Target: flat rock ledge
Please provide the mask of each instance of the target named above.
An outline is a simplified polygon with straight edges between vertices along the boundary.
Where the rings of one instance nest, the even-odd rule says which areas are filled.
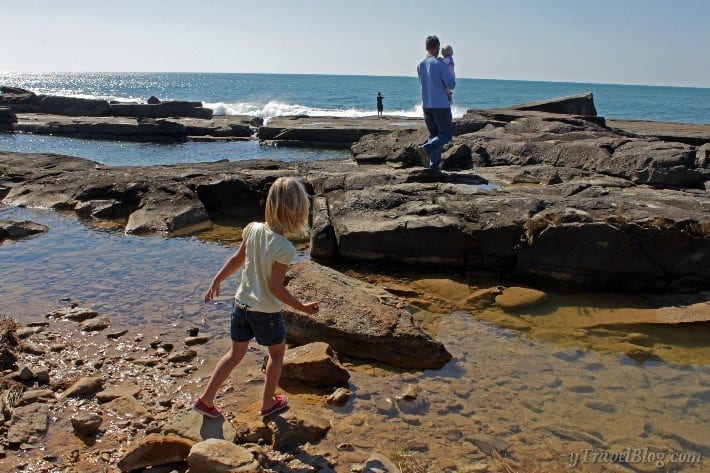
[[[74,210],[81,218],[120,221],[128,233],[178,235],[209,228],[215,219],[227,217],[241,221],[263,218],[263,200],[272,181],[281,175],[301,176],[313,196],[311,256],[320,262],[378,262],[384,264],[441,265],[457,271],[485,271],[539,287],[578,291],[689,292],[710,289],[710,199],[706,190],[710,176],[710,136],[694,125],[659,124],[634,130],[608,126],[604,118],[596,115],[568,115],[526,110],[472,110],[456,122],[456,136],[444,153],[445,173],[436,174],[417,166],[413,147],[427,136],[423,125],[365,135],[351,147],[353,160],[307,162],[297,165],[272,161],[225,162],[167,166],[109,167],[84,159],[42,154],[0,153],[0,196],[7,205]],[[673,133],[665,133],[663,127],[672,125]]]
[[[0,220],[0,243],[7,239],[12,240],[17,240],[28,237],[47,232],[49,227],[29,221],[18,222],[9,220]]]
[[[288,273],[288,289],[301,300],[320,301],[320,310],[316,314],[308,315],[285,309],[284,316],[288,325],[288,341],[300,344],[325,341],[338,353],[363,359],[378,361],[398,367],[420,369],[439,369],[450,360],[451,356],[442,344],[434,340],[420,329],[414,322],[411,314],[404,309],[405,304],[381,288],[346,276],[336,271],[311,261],[302,261],[292,266]]]

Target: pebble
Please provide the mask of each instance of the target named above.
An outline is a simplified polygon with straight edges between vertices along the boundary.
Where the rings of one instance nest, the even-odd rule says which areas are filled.
[[[82,414],[79,414],[71,418],[71,422],[75,432],[84,437],[88,437],[96,433],[100,427],[103,421],[103,417],[94,413],[86,413]]]
[[[341,387],[337,389],[330,395],[326,399],[326,404],[336,406],[342,406],[346,404],[350,398],[351,394],[349,390]]]

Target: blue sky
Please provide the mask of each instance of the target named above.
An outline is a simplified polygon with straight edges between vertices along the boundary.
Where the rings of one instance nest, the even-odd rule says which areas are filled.
[[[414,76],[416,63],[424,54],[424,37],[433,33],[454,47],[458,77],[693,86],[710,87],[710,1],[702,0],[593,0],[426,1],[412,0],[262,0],[86,1],[78,0],[21,2],[0,0],[3,42],[0,71],[172,71],[310,73]]]

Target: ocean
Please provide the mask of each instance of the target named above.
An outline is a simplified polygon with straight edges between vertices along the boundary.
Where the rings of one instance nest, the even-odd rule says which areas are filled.
[[[421,116],[419,85],[416,77],[219,73],[0,73],[0,84],[26,88],[38,93],[85,97],[94,97],[125,101],[146,101],[152,94],[163,100],[188,100],[203,101],[218,114],[244,114],[268,118],[280,115],[311,115],[360,116],[376,114],[376,96],[379,91],[385,96],[385,114],[405,116]],[[499,80],[458,78],[454,97],[453,115],[460,116],[470,108],[495,108],[530,101],[586,92],[593,92],[598,113],[604,117],[696,123],[710,123],[710,88],[700,88]]]
[[[231,114],[258,116],[267,120],[274,116],[296,115],[355,117],[376,114],[376,93],[384,94],[385,115],[421,117],[419,84],[415,77],[220,73],[0,73],[0,85],[22,87],[38,93],[124,101],[146,101],[152,94],[163,100],[187,100],[202,101],[218,115]],[[468,109],[502,107],[518,103],[592,91],[598,112],[603,117],[696,123],[710,123],[710,88],[698,88],[475,79],[459,78],[454,94],[453,117],[461,117]],[[0,135],[0,150],[31,152],[57,152],[93,159],[108,165],[165,164],[172,162],[213,161],[220,159],[239,159],[268,158],[290,160],[330,158],[347,155],[347,151],[333,152],[302,150],[264,149],[253,143],[145,145],[105,142],[101,143],[52,137],[37,137]]]

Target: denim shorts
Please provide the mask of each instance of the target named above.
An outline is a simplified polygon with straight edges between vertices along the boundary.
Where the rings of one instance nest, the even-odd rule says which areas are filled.
[[[239,342],[248,341],[255,337],[258,343],[263,346],[269,346],[281,343],[285,340],[286,330],[285,323],[282,312],[270,313],[260,312],[246,309],[238,304],[234,304],[232,312],[231,321],[230,333],[232,341]]]

